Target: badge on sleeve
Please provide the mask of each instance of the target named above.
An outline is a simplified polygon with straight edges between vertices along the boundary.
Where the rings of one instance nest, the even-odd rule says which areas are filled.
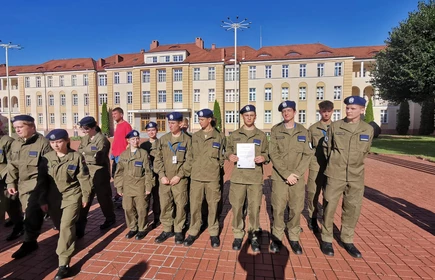
[[[36,151],[29,151],[28,156],[31,157],[37,157],[38,156],[38,152]]]
[[[183,147],[184,146],[179,146],[178,149],[180,152],[185,152],[186,151],[186,147],[185,146]]]
[[[3,150],[1,148],[0,151],[0,155],[3,154]]]
[[[96,151],[99,149],[95,146],[91,146],[91,151]]]
[[[75,171],[77,167],[76,165],[68,165],[67,170],[70,171]]]
[[[135,161],[134,164],[135,167],[142,167],[142,164],[144,164],[140,161]]]
[[[360,137],[360,141],[364,141],[368,142],[369,140],[369,135],[363,134],[361,134]]]
[[[219,149],[220,147],[220,143],[218,142],[213,142],[212,145],[213,148],[215,148]]]
[[[258,146],[261,145],[261,140],[259,139],[255,139],[254,138],[253,143]]]
[[[297,141],[300,142],[306,142],[306,136],[297,136]]]

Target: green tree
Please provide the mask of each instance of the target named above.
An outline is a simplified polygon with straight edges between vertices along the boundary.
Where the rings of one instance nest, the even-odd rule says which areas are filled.
[[[369,101],[366,108],[364,121],[367,123],[373,122],[374,120],[373,104],[372,99],[373,98],[369,97]]]
[[[419,134],[422,135],[429,135],[433,133],[434,131],[434,114],[435,104],[433,100],[429,101],[427,101],[422,103],[421,115],[420,122]]]
[[[220,106],[217,100],[216,99],[214,103],[214,107],[213,111],[214,117],[216,121],[216,128],[220,131],[222,131],[222,124],[221,111]]]
[[[397,115],[397,119],[396,130],[399,135],[406,135],[408,132],[410,124],[410,118],[409,105],[408,101],[404,101],[400,103],[400,105],[399,110]]]
[[[110,131],[109,114],[107,108],[107,104],[105,103],[103,103],[102,108],[101,125],[101,129],[102,133],[106,135],[106,136],[110,136]]]

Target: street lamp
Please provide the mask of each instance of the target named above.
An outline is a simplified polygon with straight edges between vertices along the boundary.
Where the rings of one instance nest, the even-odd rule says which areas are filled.
[[[238,84],[237,73],[237,29],[241,29],[241,31],[248,28],[251,23],[252,22],[247,22],[247,21],[246,17],[243,21],[237,22],[239,19],[238,15],[234,23],[228,16],[227,21],[222,21],[222,23],[221,27],[225,29],[227,31],[233,29],[234,31],[234,50],[235,48],[234,57],[234,66],[235,80],[234,78],[235,84],[235,94],[234,101],[235,109],[234,114],[235,126],[234,131],[235,129],[236,131],[238,122],[237,121],[237,103],[238,101],[240,106],[240,94],[239,92],[238,97],[236,100]],[[239,71],[239,77],[240,75],[240,69]]]
[[[7,43],[2,43],[1,39],[0,42],[0,47],[1,47],[5,48],[6,64],[7,87],[8,95],[8,126],[9,136],[13,135],[12,134],[11,112],[11,102],[10,89],[11,85],[9,77],[8,62],[8,50],[11,49],[21,49],[23,48],[19,45],[13,44],[11,42]]]

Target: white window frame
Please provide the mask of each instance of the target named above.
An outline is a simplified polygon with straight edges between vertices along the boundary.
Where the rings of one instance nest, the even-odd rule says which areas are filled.
[[[90,94],[86,93],[84,95],[84,106],[88,106],[89,104],[89,95]]]
[[[77,86],[77,75],[71,75],[71,86]]]
[[[272,111],[270,110],[265,110],[264,119],[264,123],[272,123]]]
[[[266,65],[265,68],[265,78],[268,79],[272,78],[272,66],[270,65]]]
[[[55,124],[55,114],[54,113],[50,113],[50,124]]]
[[[100,74],[98,75],[99,79],[99,86],[107,86],[107,74]]]
[[[38,76],[36,78],[36,87],[39,88],[41,87],[41,78],[42,77]]]
[[[160,69],[156,72],[158,72],[158,82],[166,82],[166,70],[164,69]]]
[[[193,71],[193,80],[195,81],[199,81],[200,79],[200,68],[194,68]]]
[[[340,86],[334,86],[334,100],[341,100],[342,91],[342,87]]]
[[[77,113],[73,113],[73,124],[77,124],[79,121],[79,114]]]
[[[54,106],[54,95],[49,95],[49,106]]]
[[[66,94],[61,94],[60,97],[60,106],[66,106]]]
[[[289,88],[287,87],[282,87],[281,90],[281,100],[288,100],[289,98]]]
[[[200,101],[200,89],[194,89],[194,95],[193,93],[194,101],[195,103],[199,103]]]
[[[150,103],[151,99],[151,96],[150,91],[142,91],[142,102],[143,104]]]
[[[120,82],[120,76],[119,72],[114,72],[114,84],[119,84]]]
[[[381,124],[388,124],[388,110],[380,110],[380,120]]]
[[[120,92],[114,92],[114,104],[119,105],[120,103]]]
[[[128,91],[127,94],[127,104],[133,104],[133,93],[130,91]]]
[[[208,70],[208,80],[215,80],[216,71],[215,67],[209,67]]]
[[[323,77],[324,75],[324,63],[318,63],[317,66],[317,76],[319,77]]]
[[[288,78],[289,76],[289,65],[282,65],[282,78]]]
[[[173,81],[176,82],[181,82],[183,77],[183,74],[182,69],[174,69],[173,72]]]
[[[74,106],[78,106],[78,94],[72,94],[72,105]]]
[[[300,65],[300,70],[299,77],[306,77],[306,72],[307,64],[300,64],[299,67]]]
[[[334,109],[333,113],[332,118],[333,121],[337,121],[341,119],[341,110],[339,109]]]
[[[37,95],[37,106],[42,106],[43,101],[42,100],[42,95]]]
[[[150,83],[150,71],[143,71],[142,74],[142,83]]]
[[[53,76],[48,76],[47,79],[47,87],[53,87]]]
[[[249,101],[254,102],[256,101],[256,88],[249,88]]]
[[[85,73],[83,76],[83,85],[86,86],[87,86],[89,82],[88,77],[87,73],[86,75]]]
[[[256,79],[256,66],[249,66],[249,79],[254,80],[252,79]]]
[[[306,97],[307,87],[299,87],[299,100],[306,100]]]
[[[306,123],[306,110],[299,110],[298,115],[298,122],[302,124]]]
[[[174,90],[174,103],[182,103],[183,101],[183,95],[182,90]]]
[[[66,113],[61,113],[61,124],[66,124],[67,122],[67,117]]]
[[[100,93],[98,96],[98,102],[99,106],[102,106],[105,102],[107,105],[107,101],[108,99],[107,93]]]
[[[166,90],[159,90],[158,93],[158,103],[166,103],[166,102],[167,98],[166,100],[167,95],[166,94]]]
[[[324,100],[324,87],[322,86],[318,86],[316,89],[316,100]]]
[[[25,77],[25,87],[28,88],[30,87],[30,77]]]
[[[264,101],[272,101],[272,88],[268,87],[270,88],[265,88],[264,91]]]
[[[342,76],[343,72],[342,74],[342,62],[336,62],[335,65],[334,72],[334,76]]]
[[[129,84],[133,83],[133,73],[130,71],[128,71],[126,75],[127,75],[127,83]]]
[[[41,125],[43,124],[43,114],[42,113],[38,113],[38,124]]]
[[[64,77],[65,76],[61,75],[59,77],[59,86],[61,87],[65,86],[64,81]]]
[[[209,89],[208,92],[208,102],[215,102],[216,98],[216,96],[215,89]]]

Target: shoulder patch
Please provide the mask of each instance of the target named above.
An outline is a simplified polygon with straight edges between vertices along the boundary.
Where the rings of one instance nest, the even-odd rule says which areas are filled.
[[[302,136],[304,135],[300,136],[297,136],[297,141],[300,142],[306,142],[306,136]]]
[[[259,139],[253,139],[253,143],[256,145],[261,145],[261,140]]]
[[[368,142],[370,138],[369,135],[365,134],[360,134],[360,141],[364,141]]]
[[[213,142],[212,145],[213,148],[215,148],[219,149],[220,147],[221,146],[219,142]]]
[[[143,163],[142,161],[135,161],[134,164],[135,167],[142,167]]]

